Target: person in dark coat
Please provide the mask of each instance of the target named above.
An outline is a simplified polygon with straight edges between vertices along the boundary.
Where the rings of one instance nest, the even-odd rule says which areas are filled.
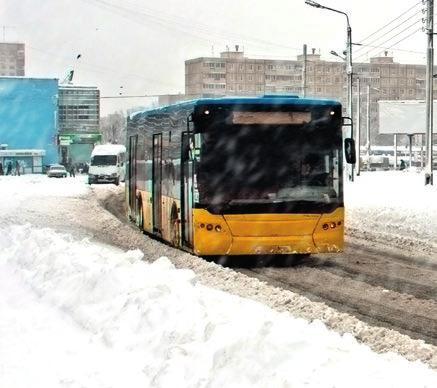
[[[12,171],[12,163],[10,160],[7,164],[6,175],[11,175]]]
[[[3,166],[3,165],[0,161],[0,176],[4,175]]]
[[[69,168],[70,177],[75,177],[75,168],[73,164],[71,164]]]
[[[404,160],[402,158],[400,161],[400,165],[399,169],[401,170],[405,170],[406,168],[406,164]]]
[[[15,163],[15,175],[16,175],[20,176],[20,164],[18,160],[16,160]]]

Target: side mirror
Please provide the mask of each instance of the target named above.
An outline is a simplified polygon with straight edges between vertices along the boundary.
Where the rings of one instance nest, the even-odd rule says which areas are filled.
[[[344,141],[344,146],[345,152],[346,162],[350,164],[354,164],[356,163],[356,159],[355,142],[354,140],[350,138],[346,138]]]

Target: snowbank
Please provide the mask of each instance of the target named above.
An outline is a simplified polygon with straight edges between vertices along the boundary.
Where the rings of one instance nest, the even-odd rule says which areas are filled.
[[[18,176],[0,176],[0,192],[1,202],[5,205],[14,206],[18,201],[40,196],[51,197],[79,196],[84,195],[88,192],[89,188],[86,184],[86,175],[79,175],[75,178],[71,177],[63,178],[49,178],[45,175],[29,174]]]
[[[425,186],[423,174],[412,171],[408,172],[400,171],[386,171],[382,172],[362,172],[360,176],[356,177],[355,182],[346,182],[345,187],[346,219],[347,234],[371,240],[380,241],[406,249],[419,249],[432,254],[437,260],[437,183],[433,186]]]
[[[126,252],[57,233],[49,229],[36,229],[28,225],[2,225],[0,229],[0,372],[0,385],[10,388],[27,386],[110,387],[278,387],[293,386],[328,387],[430,387],[437,386],[437,374],[422,364],[409,362],[394,353],[380,355],[357,343],[350,334],[342,336],[329,330],[320,322],[309,323],[286,314],[276,313],[263,305],[202,286],[192,271],[177,269],[164,257],[151,264],[144,262],[139,251]]]

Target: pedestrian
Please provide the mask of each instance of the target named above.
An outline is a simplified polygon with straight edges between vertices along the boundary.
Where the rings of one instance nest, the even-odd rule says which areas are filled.
[[[3,166],[2,162],[0,162],[0,176],[4,175]]]
[[[12,163],[10,160],[7,164],[6,175],[11,175],[12,171]]]
[[[20,164],[18,160],[16,160],[15,163],[15,175],[16,175],[20,176]]]
[[[75,177],[75,168],[73,164],[71,164],[69,169],[70,177]]]
[[[405,170],[406,166],[406,164],[404,160],[402,158],[400,161],[400,165],[399,169],[401,170]]]

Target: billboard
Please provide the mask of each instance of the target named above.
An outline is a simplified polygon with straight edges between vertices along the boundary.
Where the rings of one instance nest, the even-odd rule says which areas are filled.
[[[398,101],[378,101],[379,109],[379,134],[405,134],[409,135],[426,133],[426,118],[425,114],[426,110],[426,105],[424,100],[408,100]],[[436,111],[437,105],[434,101],[434,111]],[[436,130],[435,119],[434,121],[434,131]]]

